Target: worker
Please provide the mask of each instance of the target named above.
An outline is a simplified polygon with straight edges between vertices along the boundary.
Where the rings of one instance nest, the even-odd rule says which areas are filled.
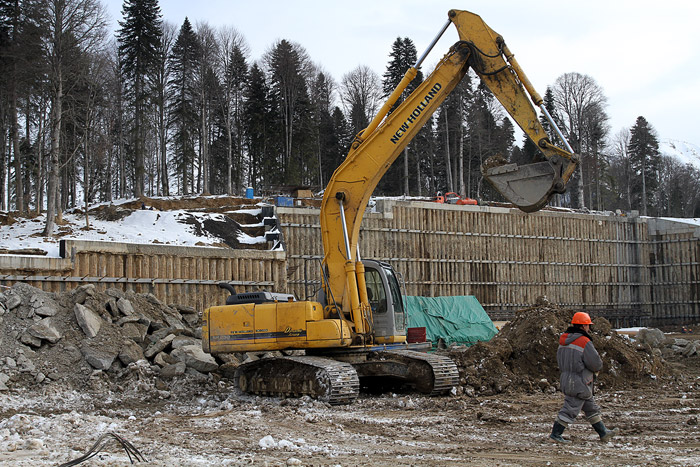
[[[587,420],[597,432],[601,441],[606,442],[619,433],[617,428],[610,430],[606,428],[601,418],[600,408],[596,403],[593,396],[595,375],[601,370],[603,364],[601,358],[595,348],[589,334],[592,323],[590,316],[584,312],[578,312],[573,315],[570,327],[560,336],[557,354],[557,360],[561,374],[560,381],[561,390],[565,396],[564,403],[554,423],[550,439],[557,442],[566,443],[571,442],[561,436],[568,425],[574,422],[579,413],[582,409]]]

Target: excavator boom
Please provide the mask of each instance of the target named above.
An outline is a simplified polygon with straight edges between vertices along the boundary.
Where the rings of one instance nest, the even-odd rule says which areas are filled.
[[[569,148],[561,149],[550,142],[532,103],[544,109],[541,97],[537,94],[502,38],[477,15],[466,11],[452,10],[448,13],[449,19],[428,50],[406,74],[372,122],[356,138],[346,159],[335,171],[325,191],[321,211],[321,227],[325,251],[324,262],[328,275],[328,297],[333,297],[340,309],[351,310],[357,329],[364,329],[362,302],[357,291],[356,256],[361,221],[371,194],[390,166],[461,80],[470,68],[482,79],[513,119],[544,154],[548,161],[522,166],[511,164],[486,164],[482,169],[485,178],[497,188],[508,200],[526,212],[536,211],[544,206],[552,195],[563,191],[577,164],[577,158]],[[421,62],[450,24],[456,25],[460,39],[439,62],[433,72],[389,115],[389,111],[414,77]]]

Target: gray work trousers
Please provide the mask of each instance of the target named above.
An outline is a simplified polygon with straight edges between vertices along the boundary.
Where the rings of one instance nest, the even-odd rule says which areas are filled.
[[[600,410],[593,397],[587,399],[583,399],[573,396],[566,395],[564,400],[564,404],[558,414],[558,419],[560,423],[566,426],[574,422],[579,413],[583,410],[586,417],[587,421],[593,424],[601,421]]]

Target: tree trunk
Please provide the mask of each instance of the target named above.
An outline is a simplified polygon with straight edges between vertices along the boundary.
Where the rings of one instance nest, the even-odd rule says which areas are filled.
[[[453,184],[452,175],[451,161],[450,152],[449,129],[449,123],[447,113],[447,108],[444,108],[445,122],[445,133],[446,155],[446,168],[447,188],[447,192],[452,191]]]
[[[409,154],[408,145],[404,150],[404,175],[403,180],[404,178],[404,195],[407,196],[409,195]]]
[[[12,80],[12,100],[10,112],[11,122],[10,121],[11,131],[11,136],[13,148],[15,177],[15,189],[16,209],[21,214],[25,213],[24,204],[23,171],[22,170],[22,159],[19,141],[19,130],[17,104],[17,95],[15,79]],[[15,64],[15,70],[14,75],[17,76]]]
[[[47,208],[45,229],[43,235],[47,237],[53,235],[54,224],[57,207],[57,196],[59,176],[59,157],[61,126],[62,108],[62,73],[60,67],[57,71],[57,89],[52,107],[51,126],[52,124],[51,149],[49,167],[47,195]]]
[[[466,192],[464,172],[464,131],[463,122],[464,120],[462,103],[461,98],[461,92],[457,95],[458,99],[459,111],[458,113],[459,117],[459,129],[458,133],[459,139],[458,145],[459,169],[459,192],[462,197],[466,196]]]

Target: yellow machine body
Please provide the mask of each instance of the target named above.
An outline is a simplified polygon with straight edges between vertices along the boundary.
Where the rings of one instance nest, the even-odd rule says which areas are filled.
[[[337,347],[349,346],[352,342],[351,323],[341,319],[324,319],[322,304],[311,301],[295,301],[293,302],[279,302],[217,306],[211,307],[206,310],[203,317],[204,324],[203,331],[204,350],[213,354],[236,352]]]

